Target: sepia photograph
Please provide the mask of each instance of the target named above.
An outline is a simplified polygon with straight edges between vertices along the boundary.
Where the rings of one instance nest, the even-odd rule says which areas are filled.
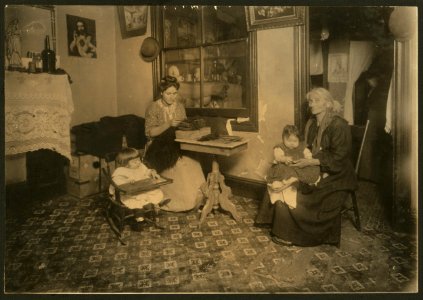
[[[105,5],[52,4],[43,6],[27,4],[7,5],[4,10],[4,174],[2,236],[4,254],[2,296],[57,296],[105,294],[121,297],[131,294],[141,297],[154,297],[158,294],[231,296],[235,295],[318,296],[363,297],[372,295],[395,296],[416,299],[419,293],[418,110],[418,6],[412,4],[328,6],[155,5],[128,6],[122,1]]]

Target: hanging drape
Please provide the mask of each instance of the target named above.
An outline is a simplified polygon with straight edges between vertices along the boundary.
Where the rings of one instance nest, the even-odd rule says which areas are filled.
[[[310,75],[318,75],[323,74],[323,62],[322,45],[320,40],[311,40],[310,43]]]
[[[359,78],[360,74],[368,68],[372,61],[374,52],[374,45],[372,42],[362,41],[350,41],[349,62],[348,78],[344,101],[344,117],[348,122],[351,126],[353,123],[353,107],[352,98],[354,86],[357,79]]]
[[[391,78],[390,84],[387,101],[386,111],[386,115],[385,132],[389,134],[391,133],[392,125],[392,100],[393,94],[392,96],[393,82],[393,75]]]

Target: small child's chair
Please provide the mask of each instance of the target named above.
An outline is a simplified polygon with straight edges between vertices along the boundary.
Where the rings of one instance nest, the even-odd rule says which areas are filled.
[[[105,212],[106,219],[112,230],[116,235],[121,244],[126,245],[122,237],[122,232],[125,225],[129,224],[133,225],[137,222],[136,218],[142,216],[147,223],[161,229],[165,229],[158,225],[156,221],[157,212],[152,204],[150,209],[129,209],[121,200],[121,196],[125,194],[128,195],[140,193],[140,189],[131,189],[123,188],[123,186],[119,186],[113,181],[109,163],[113,162],[116,155],[115,153],[105,155],[106,168],[102,168],[102,171],[108,184],[113,186],[115,190],[115,194],[114,197],[107,192],[107,204]],[[146,184],[143,185],[143,191],[154,189],[164,184],[172,183],[171,179],[164,178],[160,183]]]

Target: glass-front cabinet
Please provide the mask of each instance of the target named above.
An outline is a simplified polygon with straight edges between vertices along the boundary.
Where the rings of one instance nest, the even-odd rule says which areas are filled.
[[[153,11],[155,29],[153,33],[163,46],[160,62],[157,66],[158,70],[156,80],[166,75],[170,75],[176,77],[180,83],[179,95],[187,110],[188,116],[217,116],[230,118],[246,117],[250,119],[246,124],[238,126],[238,130],[257,131],[257,102],[255,78],[255,35],[246,31],[245,10],[243,6],[162,6]]]

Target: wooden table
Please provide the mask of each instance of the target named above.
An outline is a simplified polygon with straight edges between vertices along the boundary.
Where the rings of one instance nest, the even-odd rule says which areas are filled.
[[[212,171],[208,174],[206,183],[202,185],[201,190],[205,193],[207,200],[200,217],[199,228],[204,221],[206,217],[213,209],[218,210],[219,206],[224,210],[230,212],[233,218],[238,222],[242,219],[238,213],[234,204],[228,199],[231,195],[231,189],[224,183],[224,177],[219,170],[219,165],[217,161],[217,155],[227,156],[227,157],[244,150],[248,148],[248,140],[244,139],[234,142],[230,142],[220,139],[208,141],[201,141],[185,139],[176,139],[175,141],[179,142],[182,150],[204,153],[213,155],[212,167]]]

